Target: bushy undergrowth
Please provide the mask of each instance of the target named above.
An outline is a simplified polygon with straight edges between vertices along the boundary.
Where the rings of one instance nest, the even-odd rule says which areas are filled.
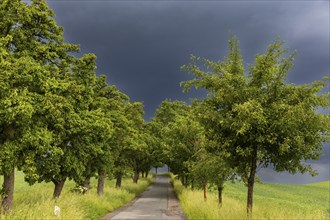
[[[22,172],[17,172],[16,175],[13,208],[11,212],[5,215],[0,213],[0,220],[15,219],[98,219],[103,216],[126,203],[137,195],[144,191],[151,182],[151,178],[145,179],[140,179],[138,184],[134,184],[131,178],[123,179],[122,185],[122,189],[115,189],[115,180],[105,180],[104,196],[97,196],[96,192],[97,180],[92,178],[91,183],[91,189],[84,195],[70,191],[75,187],[75,183],[71,181],[66,182],[62,193],[59,199],[55,202],[52,198],[53,189],[54,185],[51,183],[41,183],[30,186],[24,182],[24,178]],[[56,217],[54,214],[54,209],[55,205],[60,206],[60,216]],[[1,176],[0,181],[2,181]]]
[[[318,183],[301,185],[291,184],[259,183],[255,185],[253,215],[253,219],[329,219],[330,215],[330,197],[329,193],[330,187],[330,181]],[[180,203],[188,219],[247,219],[246,214],[246,188],[243,183],[226,183],[223,194],[223,205],[220,209],[218,205],[217,192],[211,190],[205,203],[202,190],[192,190],[189,188],[184,188],[178,180],[174,180],[174,187],[180,201]]]

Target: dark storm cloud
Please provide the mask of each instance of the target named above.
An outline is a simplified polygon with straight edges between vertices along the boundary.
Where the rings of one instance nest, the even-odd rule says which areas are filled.
[[[291,183],[300,183],[304,184],[308,183],[325,181],[330,180],[330,169],[329,171],[330,163],[330,158],[329,160],[330,152],[330,148],[329,143],[325,144],[324,145],[323,155],[317,160],[312,161],[312,160],[306,162],[309,164],[311,164],[312,168],[317,171],[318,175],[314,176],[315,177],[312,176],[308,173],[303,173],[305,174],[298,173],[294,175],[288,172],[275,172],[271,166],[267,168],[263,168],[259,170],[257,174],[261,177],[262,181],[268,182]]]
[[[279,172],[281,173],[276,172],[270,168],[260,170],[258,173],[259,177],[260,176],[262,181],[267,182],[275,182],[287,184],[306,184],[316,182],[320,182],[327,181],[330,179],[329,168],[329,162],[328,164],[320,163],[313,163],[312,165],[313,169],[317,170],[319,174],[313,177],[311,176],[307,173],[304,174],[298,173],[294,175],[288,172]]]
[[[94,52],[98,57],[98,73],[106,73],[109,78],[109,83],[114,83],[134,100],[139,101],[144,101],[147,120],[152,116],[156,106],[166,97],[174,99],[186,99],[199,93],[182,94],[178,82],[188,79],[189,75],[179,71],[179,67],[189,61],[189,55],[193,54],[217,60],[222,59],[227,51],[228,33],[235,33],[240,38],[242,51],[246,63],[252,63],[254,54],[264,52],[268,44],[278,36],[287,41],[289,47],[299,50],[295,68],[288,78],[290,82],[299,83],[309,82],[320,78],[329,72],[329,15],[327,2],[274,2],[212,1],[208,2],[200,1],[195,2],[183,1],[162,1],[158,2],[148,1],[73,1],[63,2],[49,1],[50,5],[56,12],[56,21],[65,28],[65,36],[67,41],[81,44],[82,52]]]
[[[245,63],[253,63],[254,54],[263,53],[269,44],[278,36],[287,42],[287,47],[298,51],[294,68],[288,76],[288,82],[298,84],[312,82],[329,74],[329,1],[323,1],[104,1],[48,1],[56,14],[56,20],[65,30],[65,38],[67,42],[80,44],[83,53],[91,52],[97,54],[97,70],[98,74],[104,73],[108,75],[108,82],[117,85],[119,89],[129,95],[133,101],[144,101],[147,121],[152,117],[156,108],[164,98],[186,100],[190,97],[202,97],[204,92],[194,91],[183,94],[179,85],[181,81],[189,79],[189,74],[180,71],[180,66],[188,63],[190,54],[204,57],[215,60],[223,59],[227,51],[227,41],[231,32],[235,34],[240,38],[241,49]],[[326,158],[322,163],[329,162],[329,151]]]

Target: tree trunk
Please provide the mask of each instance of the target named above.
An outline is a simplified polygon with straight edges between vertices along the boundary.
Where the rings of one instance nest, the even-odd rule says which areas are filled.
[[[13,164],[12,166],[9,171],[10,172],[4,172],[4,177],[3,184],[2,188],[0,192],[2,201],[1,202],[2,209],[6,212],[10,211],[12,207],[14,188],[15,172],[15,168]],[[10,141],[16,140],[15,139],[15,129],[13,124],[11,124],[4,130],[4,134],[6,138]]]
[[[87,190],[86,191],[89,190],[90,186],[90,181],[91,175],[87,175],[83,183],[83,188],[84,186]],[[85,194],[85,191],[84,192],[83,194]]]
[[[158,167],[156,167],[155,171],[156,169],[156,176],[158,172]]]
[[[139,172],[136,168],[134,171],[133,181],[134,183],[138,183],[139,176]]]
[[[218,203],[219,207],[222,207],[222,196],[223,186],[222,185],[218,185]]]
[[[104,185],[106,173],[104,170],[99,170],[98,174],[98,178],[97,193],[99,196],[103,195],[104,191]]]
[[[143,171],[140,173],[142,174],[142,178],[146,177],[145,176],[145,172]]]
[[[181,176],[181,181],[182,185],[186,188],[188,187],[188,176],[184,174],[184,175]]]
[[[83,187],[84,187],[88,190],[90,187],[91,169],[91,163],[88,163],[87,167],[86,168],[85,179],[83,183]]]
[[[150,171],[146,171],[146,176],[144,177],[148,178],[149,172]]]
[[[255,149],[253,157],[251,161],[250,173],[249,175],[248,182],[248,186],[247,203],[247,215],[249,218],[252,217],[253,198],[253,191],[255,179],[257,164],[257,149]]]
[[[204,201],[207,201],[207,180],[205,180],[203,184],[204,199]]]
[[[189,184],[189,182],[188,175],[184,175],[185,180],[184,183],[185,188],[187,188]]]
[[[12,207],[14,188],[15,170],[13,167],[9,174],[4,174],[3,186],[2,205],[2,209],[6,212],[10,211]]]
[[[184,187],[185,185],[185,179],[183,175],[181,177],[181,183]]]
[[[90,186],[90,180],[91,176],[89,175],[87,176],[86,177],[83,183],[83,187],[87,188],[88,190]]]
[[[53,199],[55,199],[59,198],[59,197],[61,193],[66,180],[66,179],[65,177],[62,181],[58,181],[58,182],[53,181],[53,182],[55,186],[53,195]]]
[[[116,189],[121,188],[122,178],[123,174],[122,173],[118,173],[120,174],[116,175],[116,188],[118,188]]]

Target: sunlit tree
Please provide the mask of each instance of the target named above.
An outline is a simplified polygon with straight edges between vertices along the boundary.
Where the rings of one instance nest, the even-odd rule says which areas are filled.
[[[316,111],[320,108],[327,108],[329,104],[328,94],[322,93],[322,89],[326,87],[326,82],[320,81],[302,85],[287,84],[286,79],[288,71],[292,68],[295,53],[289,54],[287,49],[283,48],[283,41],[278,39],[269,45],[265,54],[255,55],[255,63],[249,67],[247,72],[244,72],[243,62],[240,54],[238,41],[236,37],[232,37],[229,42],[229,53],[223,61],[213,61],[192,56],[191,63],[182,68],[191,73],[195,78],[183,83],[185,90],[192,87],[208,89],[208,96],[205,100],[209,107],[208,117],[213,129],[209,129],[218,140],[222,147],[229,155],[231,167],[235,168],[247,185],[248,189],[247,198],[247,214],[252,216],[253,190],[257,168],[272,165],[276,171],[288,171],[292,173],[301,172],[308,172],[314,176],[315,172],[309,164],[303,161],[311,159],[317,159],[322,153],[322,142],[329,140],[329,115]],[[204,64],[203,68],[199,67],[199,62]]]

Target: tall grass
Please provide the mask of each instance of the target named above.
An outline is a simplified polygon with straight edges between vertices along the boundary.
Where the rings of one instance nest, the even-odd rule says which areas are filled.
[[[24,182],[24,175],[20,172],[16,172],[15,188],[14,195],[13,208],[11,212],[7,214],[0,214],[0,220],[15,219],[98,219],[103,216],[126,203],[140,193],[144,191],[151,182],[151,178],[145,179],[140,179],[138,184],[133,184],[130,178],[123,180],[121,189],[116,189],[114,180],[105,180],[104,196],[97,196],[96,192],[97,180],[92,178],[91,183],[91,189],[84,195],[69,191],[75,186],[75,183],[71,181],[66,182],[62,193],[60,197],[56,202],[52,200],[52,196],[54,185],[51,183],[41,183],[30,186]],[[54,206],[56,205],[60,207],[60,216],[56,217],[54,214]],[[0,176],[1,183],[3,179]]]
[[[254,196],[253,219],[329,219],[330,215],[330,202],[329,187],[330,181],[322,183],[316,184],[298,185],[265,183],[263,184],[256,184],[255,189]],[[225,187],[223,199],[223,205],[220,209],[218,205],[217,195],[215,191],[209,193],[208,199],[205,203],[202,190],[193,190],[184,188],[178,180],[174,180],[174,187],[180,201],[180,203],[188,219],[247,219],[246,212],[246,187],[241,183],[227,183]]]

